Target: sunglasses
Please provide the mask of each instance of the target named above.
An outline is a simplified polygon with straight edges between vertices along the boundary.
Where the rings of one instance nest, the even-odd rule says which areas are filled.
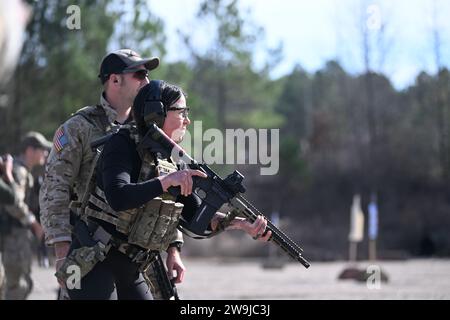
[[[178,113],[181,115],[185,120],[188,117],[190,109],[189,107],[183,108],[178,108],[174,107],[166,109],[169,111],[182,111]]]
[[[137,79],[142,81],[148,77],[149,73],[147,69],[130,69],[122,72],[123,73],[133,73],[133,78]]]
[[[146,69],[140,69],[134,68],[136,69],[131,69],[125,70],[120,73],[115,73],[118,74],[133,73],[133,78],[134,78],[141,81],[148,77],[149,75],[149,71]],[[103,81],[102,83],[106,82],[109,78],[111,74],[102,74],[104,75],[99,75],[99,79],[100,77]]]

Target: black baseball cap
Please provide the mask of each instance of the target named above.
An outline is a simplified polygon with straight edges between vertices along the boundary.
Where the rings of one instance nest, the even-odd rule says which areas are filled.
[[[159,58],[157,57],[143,58],[136,52],[130,49],[121,49],[110,53],[103,58],[100,68],[100,72],[98,76],[101,80],[103,84],[111,74],[119,74],[123,73],[136,71],[136,67],[143,64],[148,71],[155,69],[159,66]]]

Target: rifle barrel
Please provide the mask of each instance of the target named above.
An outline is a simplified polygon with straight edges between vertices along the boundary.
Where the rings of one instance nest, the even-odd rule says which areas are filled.
[[[273,241],[277,245],[287,253],[292,258],[296,260],[302,264],[305,268],[309,268],[310,264],[302,255],[303,249],[296,243],[287,236],[284,232],[279,229],[266,217],[254,207],[251,203],[241,196],[238,196],[237,198],[242,206],[243,206],[243,210],[239,210],[253,223],[259,214],[263,216],[268,220],[267,229],[273,232],[269,240]],[[258,213],[257,215],[249,206],[252,206]]]

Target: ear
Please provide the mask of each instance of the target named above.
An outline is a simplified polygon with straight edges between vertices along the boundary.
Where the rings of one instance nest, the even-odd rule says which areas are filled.
[[[110,78],[114,84],[115,83],[120,84],[121,79],[120,78],[120,77],[114,74],[112,74]]]

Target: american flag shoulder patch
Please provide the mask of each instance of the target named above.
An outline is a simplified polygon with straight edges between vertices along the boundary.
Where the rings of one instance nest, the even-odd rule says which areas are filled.
[[[54,147],[57,152],[60,152],[64,147],[64,146],[68,144],[68,139],[62,126],[56,131],[53,143]]]

